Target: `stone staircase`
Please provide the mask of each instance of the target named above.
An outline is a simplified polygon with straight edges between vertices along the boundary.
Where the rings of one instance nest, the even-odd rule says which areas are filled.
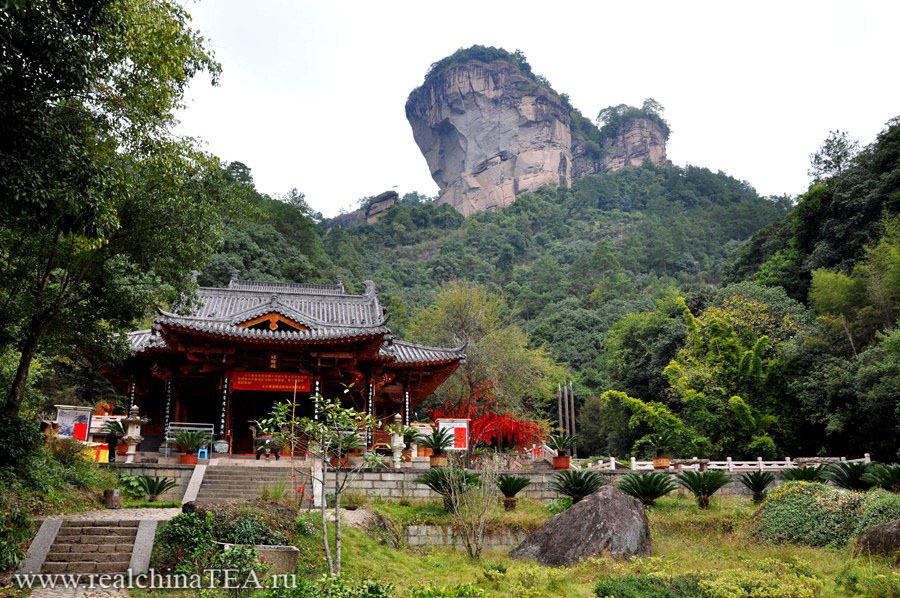
[[[267,467],[228,465],[208,466],[197,496],[197,502],[251,501],[259,498],[261,492],[265,487],[274,488],[281,487],[289,493],[292,489],[290,468],[286,466]],[[297,486],[304,484],[307,488],[307,492],[311,492],[311,485],[308,477],[300,472],[309,470],[298,467],[296,471],[296,482]]]
[[[131,560],[139,524],[137,520],[97,520],[93,521],[63,521],[41,567],[41,573],[117,573],[127,571]]]

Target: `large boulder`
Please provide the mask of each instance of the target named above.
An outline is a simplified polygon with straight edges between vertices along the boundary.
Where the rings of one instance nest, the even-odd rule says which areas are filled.
[[[900,520],[894,521],[874,526],[867,529],[858,537],[855,548],[857,553],[864,554],[875,554],[887,556],[896,556],[900,557]]]
[[[616,558],[650,554],[651,544],[648,518],[640,502],[611,485],[607,485],[564,512],[552,518],[540,528],[529,534],[523,542],[510,553],[510,557],[532,559],[543,565],[552,566],[572,566],[582,559],[606,554]]]

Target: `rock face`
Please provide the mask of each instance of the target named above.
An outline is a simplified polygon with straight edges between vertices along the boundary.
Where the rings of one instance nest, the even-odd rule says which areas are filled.
[[[440,190],[439,203],[449,203],[464,215],[504,207],[512,203],[518,194],[548,185],[569,186],[573,178],[642,164],[646,159],[659,166],[666,163],[665,136],[659,126],[647,119],[637,118],[625,122],[614,138],[604,140],[601,155],[589,156],[584,143],[573,133],[569,108],[561,97],[547,86],[522,73],[516,65],[506,61],[463,60],[448,65],[428,76],[425,83],[411,93],[406,105],[406,114],[416,141]]]
[[[569,185],[571,181],[571,150],[572,140],[568,110],[557,96],[520,72],[516,65],[500,60],[491,62],[467,61],[453,64],[430,76],[427,82],[411,94],[405,108],[415,140],[425,157],[433,178],[442,190],[438,202],[451,204],[464,215],[510,205],[519,193],[549,185]]]
[[[531,533],[523,542],[510,553],[510,557],[532,559],[543,565],[552,566],[572,566],[582,559],[605,554],[618,558],[636,555],[649,555],[651,546],[649,522],[641,503],[625,494],[612,485],[607,485],[564,512],[551,519],[540,528]]]
[[[341,214],[324,222],[326,229],[337,228],[349,228],[366,224],[374,224],[394,205],[399,201],[399,196],[397,192],[393,191],[386,191],[370,199],[364,207],[355,211]]]
[[[864,531],[858,538],[856,542],[855,551],[861,554],[875,554],[887,556],[896,556],[900,559],[900,520],[874,526]]]

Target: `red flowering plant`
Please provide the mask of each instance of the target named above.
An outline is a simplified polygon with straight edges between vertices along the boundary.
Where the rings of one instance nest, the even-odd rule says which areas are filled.
[[[479,386],[473,395],[457,403],[447,403],[432,410],[432,418],[436,421],[441,418],[470,419],[470,434],[473,445],[496,446],[512,445],[521,451],[532,445],[539,443],[544,436],[539,424],[524,417],[514,415],[509,411],[499,412],[496,399],[490,391],[493,386],[493,381],[487,381]]]

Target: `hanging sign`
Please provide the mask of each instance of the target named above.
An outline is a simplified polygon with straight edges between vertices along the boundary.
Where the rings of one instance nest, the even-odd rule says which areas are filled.
[[[88,440],[88,435],[93,407],[87,407],[60,405],[56,405],[57,410],[58,436],[62,438],[72,438],[84,441]]]
[[[234,371],[231,377],[231,390],[281,391],[291,392],[295,390],[299,392],[309,392],[311,387],[311,378],[310,374],[274,372],[250,372]]]

